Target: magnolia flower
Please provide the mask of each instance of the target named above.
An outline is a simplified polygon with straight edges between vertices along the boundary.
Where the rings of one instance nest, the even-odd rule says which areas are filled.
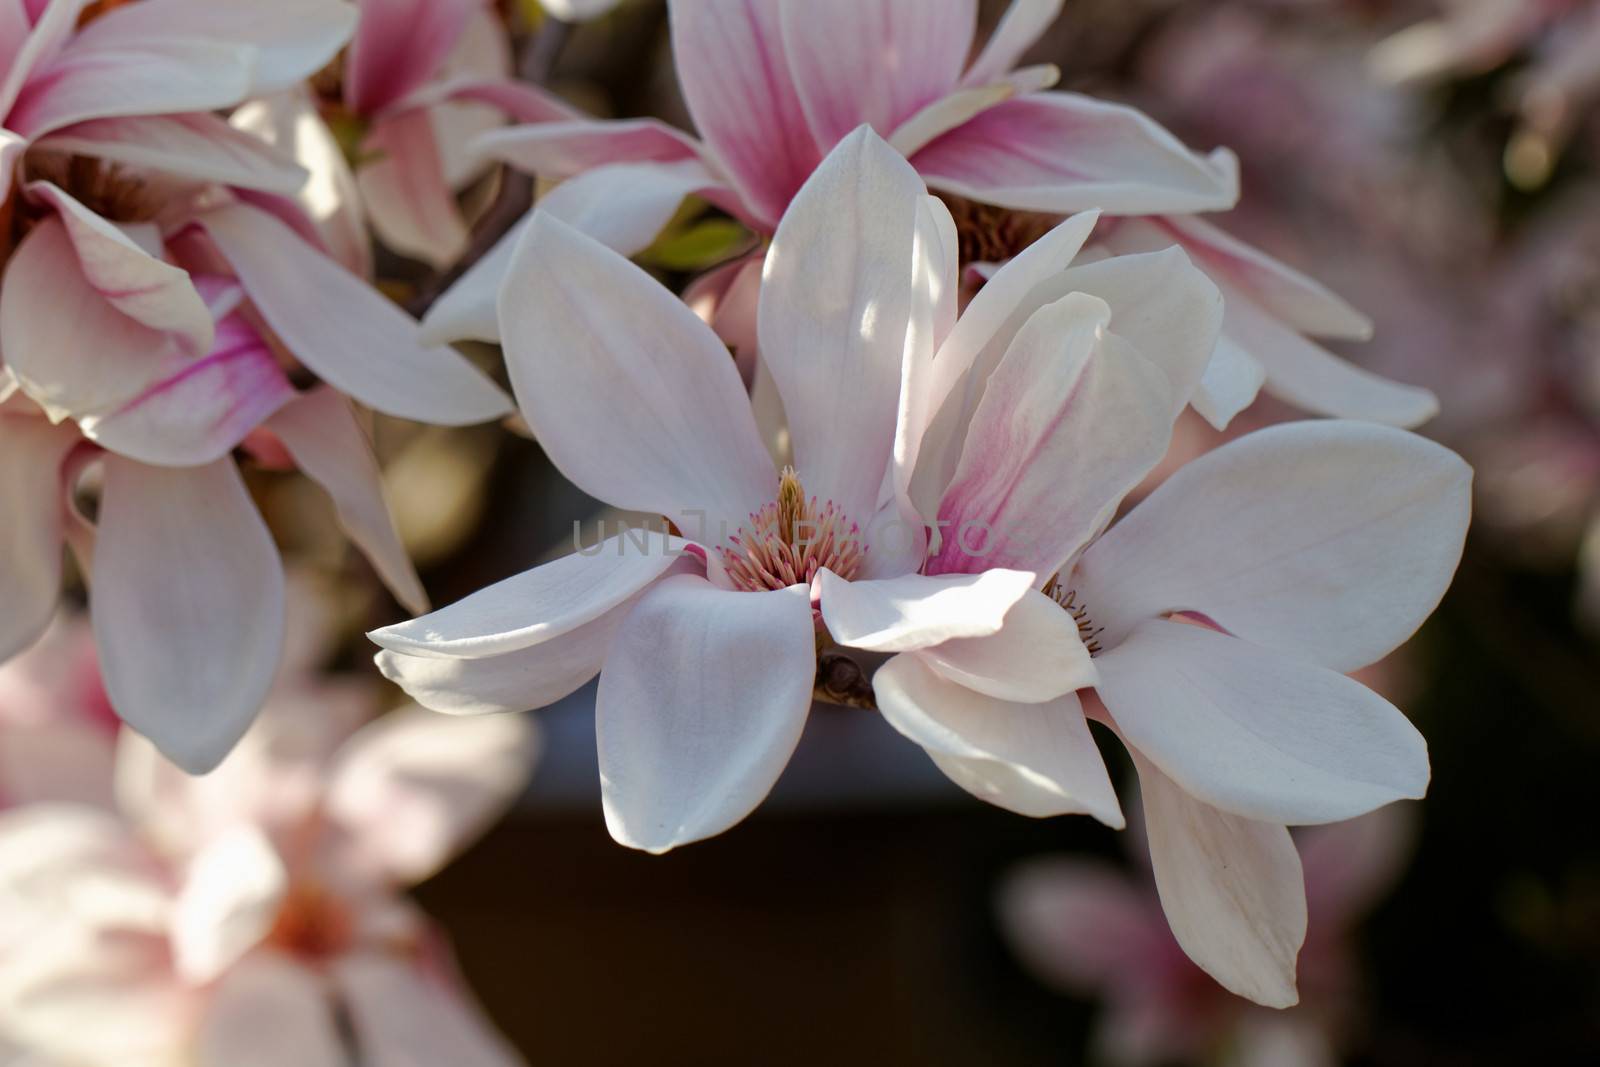
[[[1087,485],[1120,478],[1160,457],[1173,418],[1206,364],[1222,309],[1214,289],[1177,252],[1116,260],[1079,272],[1085,290],[1041,307],[1027,299],[1077,254],[1095,220],[1092,214],[1070,219],[1006,267],[957,321],[955,224],[899,155],[865,127],[841,143],[796,196],[765,257],[759,347],[786,414],[795,467],[775,471],[728,351],[690,310],[624,259],[550,216],[537,213],[515,258],[502,303],[513,384],[525,417],[562,473],[591,495],[620,508],[663,515],[680,537],[659,533],[647,544],[620,537],[495,585],[435,614],[374,632],[380,668],[424,705],[452,713],[515,710],[552,703],[600,672],[597,735],[607,825],[620,843],[657,851],[718,833],[744,817],[769,791],[797,742],[811,704],[819,641],[889,652],[984,635],[1020,613],[1065,646],[1034,689],[1055,694],[1078,685],[1087,657],[1064,648],[1077,629],[1036,590],[1038,574],[1002,565],[934,576],[918,573],[927,544],[911,478],[924,419],[1002,335],[1017,389],[1073,407],[1087,431],[1077,455],[1056,472],[1083,470]]]
[[[1163,899],[1143,876],[1136,881],[1100,862],[1058,857],[1031,859],[1005,879],[998,901],[1001,924],[1018,956],[1042,979],[1071,993],[1095,995],[1104,1002],[1093,1043],[1098,1060],[1127,1066],[1176,1062],[1228,1064],[1234,1067],[1316,1067],[1335,1064],[1360,1020],[1360,976],[1355,955],[1356,925],[1400,876],[1412,837],[1410,823],[1399,808],[1388,808],[1342,824],[1309,829],[1296,837],[1307,889],[1308,920],[1305,944],[1299,959],[1302,1001],[1289,1011],[1270,1012],[1232,996],[1214,983],[1185,956],[1162,918]]]
[[[952,780],[992,803],[1032,816],[1082,812],[1121,826],[1106,770],[1084,725],[1085,711],[1114,729],[1132,754],[1143,788],[1153,864],[1179,944],[1225,987],[1275,1007],[1294,1001],[1293,962],[1305,921],[1299,869],[1284,825],[1335,822],[1423,792],[1429,779],[1425,743],[1398,709],[1343,674],[1377,660],[1403,642],[1437,605],[1460,557],[1469,511],[1470,469],[1449,450],[1393,428],[1332,420],[1281,425],[1245,436],[1188,463],[1108,529],[1104,526],[1127,487],[1068,477],[1036,458],[1070,454],[1085,433],[1070,411],[1011,416],[1018,393],[1001,365],[991,376],[963,442],[961,464],[939,510],[941,525],[1050,532],[978,545],[943,546],[923,569],[931,575],[1004,565],[1050,576],[1043,589],[1078,630],[1066,645],[1044,638],[1031,616],[1019,612],[991,637],[906,652],[890,660],[873,678],[879,706],[892,725],[923,746]],[[1045,657],[1077,659],[1076,694],[1058,682]]]
[[[484,421],[509,410],[504,395],[456,352],[420,344],[413,320],[325,255],[310,224],[280,194],[304,178],[293,163],[211,115],[211,110],[306,75],[327,61],[351,27],[345,6],[332,0],[298,0],[268,15],[241,1],[152,0],[116,8],[76,28],[82,2],[53,0],[19,34],[10,77],[22,88],[5,122],[33,140],[18,157],[8,208],[21,239],[10,253],[0,291],[0,516],[0,589],[9,608],[0,622],[0,660],[27,646],[45,627],[57,603],[63,541],[70,541],[95,591],[93,613],[108,690],[118,713],[192,771],[213,767],[248,725],[274,672],[282,629],[282,565],[231,458],[236,446],[299,468],[331,492],[342,523],[402,600],[422,607],[424,596],[390,523],[370,445],[342,393],[391,415],[450,424]],[[93,524],[75,506],[79,487],[98,472],[102,491]],[[78,78],[104,78],[109,70],[127,90],[94,81],[50,103]],[[286,357],[326,383],[302,391]]]
[[[354,123],[362,130],[356,179],[365,211],[380,239],[394,250],[442,269],[454,262],[468,246],[469,231],[454,194],[478,176],[485,162],[469,154],[466,146],[475,136],[501,124],[507,116],[525,122],[569,119],[575,113],[511,79],[511,51],[499,16],[487,0],[357,0],[361,18],[342,65],[342,85],[324,85],[326,92],[339,91],[340,99],[329,102],[334,123]]]
[[[356,727],[370,712],[369,689],[290,678],[229,760],[210,776],[193,779],[125,730],[116,751],[115,799],[65,798],[24,804],[0,814],[0,897],[7,904],[0,928],[0,1040],[47,1062],[86,1067],[242,1067],[290,1062],[314,1067],[405,1062],[501,1067],[521,1062],[472,1008],[456,977],[444,939],[398,891],[434,872],[493,820],[521,790],[534,753],[528,723],[512,718],[453,723],[412,707]],[[54,678],[59,691],[92,682],[92,671]]]
[[[1092,208],[1119,215],[1229,208],[1237,198],[1237,167],[1225,151],[1203,160],[1137,110],[1073,93],[1047,91],[1059,75],[1051,66],[1016,68],[1019,59],[1057,15],[1062,0],[1016,0],[984,47],[970,63],[977,7],[974,0],[842,0],[797,5],[770,0],[674,0],[669,4],[673,48],[680,84],[702,141],[650,119],[596,121],[578,117],[494,131],[478,142],[486,155],[560,184],[541,206],[628,256],[648,246],[691,194],[724,209],[759,234],[771,234],[806,178],[843,137],[865,122],[913,163],[928,185],[952,203],[966,244],[991,244],[996,233],[1013,233],[1019,243],[1048,229],[1035,213],[1055,217]],[[494,302],[517,239],[513,233],[463,278],[429,313],[424,325],[433,339],[499,338]],[[726,265],[720,286],[757,270],[758,257]]]

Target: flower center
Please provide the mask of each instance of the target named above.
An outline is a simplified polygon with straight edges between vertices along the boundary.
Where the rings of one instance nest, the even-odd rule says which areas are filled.
[[[748,517],[748,522],[717,551],[735,587],[747,591],[780,590],[796,584],[809,584],[824,566],[846,580],[856,576],[866,551],[859,528],[830,501],[820,505],[815,497],[806,498],[793,468],[784,468],[776,499]]]
[[[113,223],[143,223],[155,219],[163,207],[163,196],[148,185],[144,178],[123,168],[118,164],[77,155],[70,156],[42,152],[29,154],[26,164],[29,178],[47,180],[59,186],[95,213]]]
[[[1014,210],[981,203],[942,193],[941,198],[949,209],[956,226],[960,263],[963,268],[974,262],[1001,262],[1015,256],[1052,229],[1060,220],[1059,216],[1041,213]]]
[[[1099,639],[1105,628],[1094,624],[1086,605],[1081,602],[1076,591],[1065,586],[1061,581],[1061,577],[1058,572],[1049,579],[1042,591],[1072,616],[1084,645],[1091,657],[1103,651]]]
[[[269,943],[302,960],[317,961],[339,955],[349,950],[355,939],[355,921],[348,907],[334,894],[316,883],[300,882],[291,886],[267,939]]]

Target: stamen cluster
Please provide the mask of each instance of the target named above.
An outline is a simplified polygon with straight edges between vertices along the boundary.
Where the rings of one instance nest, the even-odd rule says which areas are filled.
[[[859,527],[830,501],[819,504],[817,497],[806,498],[793,468],[784,468],[776,499],[749,516],[749,521],[717,551],[734,586],[745,591],[779,590],[797,584],[809,584],[823,567],[848,580],[858,573],[866,551]]]
[[[1099,638],[1106,627],[1096,626],[1088,614],[1086,605],[1078,600],[1076,591],[1062,584],[1059,573],[1049,579],[1042,591],[1071,615],[1075,622],[1084,645],[1091,656],[1098,654],[1102,649]]]

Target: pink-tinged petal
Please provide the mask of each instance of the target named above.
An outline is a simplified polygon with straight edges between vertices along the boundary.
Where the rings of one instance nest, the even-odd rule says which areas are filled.
[[[347,56],[344,92],[346,105],[359,115],[372,116],[395,103],[436,75],[483,0],[361,0],[359,22]]]
[[[309,176],[298,164],[258,138],[244,134],[218,116],[204,112],[179,115],[143,116],[93,120],[74,125],[46,137],[39,147],[195,179],[286,195],[297,192]]]
[[[67,804],[112,810],[115,806],[112,785],[114,770],[111,745],[112,735],[103,725],[66,721],[5,727],[0,748],[0,805]]]
[[[774,228],[789,202],[824,156],[809,129],[796,80],[783,47],[780,4],[765,0],[726,0],[718,4],[695,0],[671,0],[669,10],[675,67],[695,125],[757,219]]]
[[[476,658],[403,653],[384,649],[374,658],[381,673],[425,708],[448,715],[491,715],[543,708],[565,697],[593,679],[600,671],[610,640],[633,606],[632,598],[535,645]]]
[[[309,178],[297,191],[295,202],[314,227],[320,241],[341,264],[360,277],[372,276],[372,249],[354,176],[342,151],[305,90],[299,89],[245,104],[230,116],[229,123],[287,154],[309,173]]]
[[[0,348],[4,351],[9,373],[25,393],[56,421],[79,414],[108,411],[136,396],[163,377],[179,371],[187,362],[176,335],[145,327],[115,308],[85,275],[64,223],[48,217],[33,228],[9,260],[0,290]],[[173,300],[169,306],[192,302],[205,316],[205,340],[211,340],[210,314],[190,286],[187,301]],[[188,286],[186,274],[151,259],[150,276],[173,270]],[[131,247],[124,251],[128,263],[145,254]],[[160,310],[153,298],[151,312]]]
[[[904,160],[864,126],[841,143],[806,181],[777,230],[765,260],[758,318],[761,353],[779,390],[788,419],[796,466],[807,493],[832,502],[858,523],[873,515],[893,450],[902,371],[913,304],[915,236],[924,187]]]
[[[7,607],[0,615],[0,663],[32,644],[46,630],[60,597],[65,511],[62,482],[62,463],[79,438],[73,427],[52,425],[44,419],[0,414],[0,562],[0,599]]]
[[[753,361],[757,346],[757,308],[763,255],[757,251],[726,262],[698,276],[683,291],[683,300],[734,351],[742,373],[748,374],[746,361]]]
[[[150,465],[179,467],[203,465],[228,455],[248,434],[295,396],[295,391],[258,333],[236,314],[218,324],[215,349],[205,357],[185,365],[179,372],[159,381],[105,415],[83,415],[77,419],[84,435],[109,450]]]
[[[939,768],[954,782],[981,799],[1020,814],[1037,817],[1071,814],[1088,814],[1119,830],[1125,823],[1116,795],[1077,698],[1070,694],[1041,703],[1014,703],[979,694],[939,676],[923,662],[919,653],[896,655],[875,674],[873,684],[880,711],[895,729],[924,748]]]
[[[508,164],[524,172],[552,180],[568,178],[599,166],[622,163],[669,162],[701,159],[703,148],[690,136],[655,119],[600,120],[574,119],[540,122],[493,131],[480,137],[473,146],[479,155]]]
[[[368,636],[381,647],[418,656],[481,658],[534,646],[569,631],[626,601],[665,573],[683,554],[683,540],[643,530],[623,533],[484,588],[451,605],[423,617],[372,631]]]
[[[215,110],[237,104],[250,94],[255,52],[247,46],[218,40],[144,38],[126,41],[80,34],[61,54],[24,87],[7,119],[8,127],[31,139],[91,119]]]
[[[195,1067],[279,1067],[287,1061],[299,1067],[346,1067],[349,1063],[339,1031],[334,1000],[321,977],[287,955],[272,949],[255,953],[226,975],[206,1000],[197,1025],[193,1055]]]
[[[956,473],[937,510],[944,541],[926,568],[929,574],[971,572],[993,567],[1015,567],[1049,575],[1064,564],[1110,520],[1123,496],[1139,483],[1167,451],[1175,415],[1170,384],[1162,369],[1107,329],[1112,313],[1105,301],[1075,292],[1036,312],[1019,332],[987,384],[973,416]]]
[[[81,43],[112,49],[134,43],[140,46],[183,39],[223,42],[248,48],[248,96],[262,96],[284,91],[328,65],[350,37],[356,23],[356,13],[350,4],[325,0],[274,0],[266,5],[255,0],[142,0],[135,4],[120,4],[86,26],[77,39]]]
[[[1222,229],[1195,216],[1174,216],[1155,220],[1132,220],[1109,235],[1108,245],[1121,251],[1151,251],[1179,242],[1201,268],[1247,294],[1259,306],[1293,329],[1312,336],[1361,341],[1372,338],[1372,320],[1318,281],[1228,234]]]
[[[485,77],[480,74],[465,74],[446,78],[422,87],[405,98],[403,107],[436,107],[453,103],[484,105],[516,123],[542,123],[587,121],[594,125],[612,125],[595,122],[547,90],[506,77]],[[485,12],[486,20],[498,30],[497,17]],[[672,131],[683,142],[693,144],[692,139]]]
[[[169,759],[194,774],[213,769],[241,737],[259,709],[276,672],[284,631],[284,577],[277,550],[231,459],[182,470],[152,467],[107,455],[92,579],[92,617],[107,693],[122,720],[157,744]]]
[[[1281,824],[1315,824],[1351,818],[1398,799],[1423,796],[1430,776],[1425,741],[1407,719],[1385,700],[1348,677],[1306,661],[1287,657],[1201,626],[1156,619],[1141,624],[1124,641],[1095,658],[1101,681],[1095,688],[1129,744],[1196,799],[1239,816]]]
[[[620,508],[667,516],[694,540],[705,529],[719,542],[774,496],[776,475],[759,436],[740,377],[725,346],[681,301],[632,263],[546,213],[536,212],[515,254],[499,302],[507,364],[520,409],[553,462],[569,480],[594,497]]]
[[[288,873],[276,850],[259,827],[241,825],[206,845],[190,862],[173,904],[172,935],[174,966],[185,980],[201,985],[218,977],[264,939],[271,930],[288,889]]]
[[[1196,611],[1247,641],[1346,672],[1376,661],[1403,642],[1437,606],[1460,558],[1470,510],[1471,469],[1450,450],[1404,431],[1359,423],[1310,420],[1251,433],[1184,466],[1088,549],[1073,580],[1110,645],[1141,620],[1177,611]]]
[[[64,44],[73,35],[78,17],[91,0],[51,0],[45,4],[30,11],[32,24],[23,41],[12,38],[12,50],[7,57],[6,74],[0,85],[0,113],[9,117],[25,85],[36,76],[37,69],[55,58]]]
[[[815,0],[807,5],[778,4],[783,51],[803,113],[817,145],[826,151],[865,122],[885,138],[904,120],[953,89],[969,51],[976,26],[976,0],[953,0],[931,5],[922,0]]]
[[[1084,212],[1069,218],[994,271],[970,301],[939,347],[928,376],[921,426],[904,417],[899,432],[917,443],[906,450],[915,462],[910,493],[919,510],[935,514],[940,496],[954,475],[973,410],[981,396],[983,384],[1028,316],[1041,305],[1029,297],[1044,281],[1061,273],[1079,253],[1098,219],[1098,212]]]
[[[446,347],[427,347],[419,340],[416,323],[378,292],[315,249],[270,214],[246,205],[234,204],[208,211],[198,219],[238,276],[252,302],[285,348],[317,375],[346,394],[386,414],[444,425],[464,425],[498,418],[510,409],[503,392],[458,353]]]
[[[1160,899],[1174,935],[1190,958],[1231,992],[1269,1007],[1288,1007],[1298,1000],[1295,984],[1296,958],[1306,932],[1306,907],[1301,863],[1285,827],[1240,818],[1199,803],[1136,754],[1151,861]]]
[[[43,181],[29,184],[27,193],[52,207],[64,225],[85,279],[118,311],[149,329],[175,333],[187,354],[200,355],[210,350],[213,336],[213,317],[188,273],[157,258],[117,227],[54,185]]]
[[[346,399],[324,385],[301,395],[280,409],[265,425],[279,438],[300,470],[325,489],[333,501],[340,526],[363,552],[387,587],[407,610],[420,613],[428,609],[428,599],[396,529],[383,487],[382,474],[368,438]]]
[[[375,157],[357,172],[358,183],[373,226],[381,240],[394,250],[439,270],[454,262],[466,248],[469,238],[467,225],[445,176],[443,159],[429,111],[414,109],[377,120],[363,144],[364,151]]]
[[[1260,362],[1224,334],[1219,337],[1211,358],[1190,400],[1193,409],[1217,430],[1225,429],[1237,415],[1254,402],[1265,381],[1266,373]]]
[[[999,632],[1009,611],[1038,583],[1032,572],[992,569],[976,574],[932,576],[909,574],[900,577],[849,582],[825,569],[819,572],[821,611],[831,637],[840,644],[877,652],[893,652],[930,647],[955,638],[982,637]]]
[[[1176,953],[1155,900],[1123,874],[1103,862],[1055,857],[1029,860],[1006,876],[999,893],[998,914],[1008,941],[1033,971],[1059,986],[1077,992],[1113,996],[1128,990],[1155,996],[1172,973],[1174,960],[1186,968]]]
[[[722,590],[688,574],[664,580],[639,600],[614,637],[600,678],[596,721],[603,804],[608,829],[620,844],[657,853],[723,832],[747,816],[768,795],[798,742],[810,707],[815,671],[815,636],[806,587],[751,593]]]
[[[1025,703],[1045,701],[1096,684],[1099,678],[1072,615],[1051,598],[1032,589],[1007,612],[1002,629],[991,636],[954,639],[918,652],[920,658],[937,673],[967,688],[1001,700]]]
[[[1099,219],[1098,211],[1085,211],[1068,218],[1004,264],[974,294],[936,355],[931,414],[936,413],[955,387],[975,364],[981,351],[997,340],[994,362],[997,362],[1022,322],[996,340],[1003,328],[1021,311],[1025,316],[1041,305],[1029,297],[1043,283],[1063,273],[1079,253]],[[980,372],[984,378],[992,369],[991,365]],[[1071,290],[1060,290],[1060,296]]]
[[[1227,303],[1223,333],[1260,363],[1265,372],[1265,391],[1313,414],[1365,420],[1400,427],[1412,427],[1430,420],[1438,411],[1438,399],[1427,389],[1388,380],[1338,357],[1259,309],[1247,296],[1225,283],[1220,286]]]
[[[1236,203],[1238,192],[1236,171],[1219,160],[1197,156],[1164,129],[1137,110],[1077,94],[1052,92],[1032,94],[994,106],[920,150],[912,161],[933,189],[1014,209],[1064,214],[1095,208],[1113,215],[1225,209]]]
[[[1009,83],[1001,83],[957,90],[930,103],[895,127],[887,139],[894,149],[909,158],[943,135],[963,125],[982,112],[1018,95],[1018,89]]]
[[[1024,54],[1056,19],[1064,5],[1064,0],[1013,0],[1000,22],[962,79],[964,86],[983,85],[997,80],[1012,70]]]
[[[448,986],[413,963],[374,952],[352,954],[334,965],[334,975],[348,1008],[360,1063],[378,1067],[447,1064],[451,1067],[521,1067],[523,1062],[460,990]]]
[[[479,836],[506,811],[527,784],[537,753],[537,733],[528,718],[515,716],[450,718],[412,707],[388,713],[360,730],[343,748],[330,774],[326,814],[347,833],[352,855],[397,884],[415,884],[433,875]]]

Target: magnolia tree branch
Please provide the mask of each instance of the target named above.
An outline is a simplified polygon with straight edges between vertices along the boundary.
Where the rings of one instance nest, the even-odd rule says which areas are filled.
[[[493,201],[475,224],[466,250],[454,265],[424,280],[408,304],[408,310],[419,318],[468,270],[487,254],[531,209],[534,201],[534,178],[504,166],[501,170],[499,189]],[[543,86],[548,79],[571,30],[569,23],[546,16],[535,34],[524,41],[519,51],[517,75],[523,82]]]

